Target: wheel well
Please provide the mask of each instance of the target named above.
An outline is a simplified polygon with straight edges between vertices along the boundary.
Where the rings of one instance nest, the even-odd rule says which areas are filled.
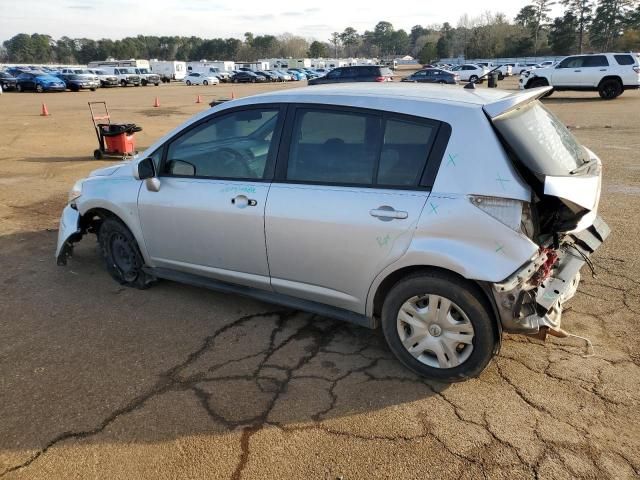
[[[530,78],[527,84],[527,85],[537,83],[543,82],[546,86],[549,86],[549,82],[547,78],[543,77],[534,76]]]
[[[480,298],[489,312],[493,314],[492,316],[496,325],[497,347],[496,353],[499,351],[501,342],[502,332],[502,325],[500,321],[497,307],[491,291],[490,285],[486,282],[480,282],[467,279],[455,272],[438,267],[423,265],[416,265],[402,268],[391,273],[382,281],[375,292],[373,304],[373,316],[379,318],[381,314],[383,303],[389,291],[401,280],[411,275],[421,272],[425,272],[440,273],[447,276],[453,276],[465,282],[478,293]]]
[[[605,81],[611,80],[614,80],[620,83],[621,86],[622,84],[622,79],[618,76],[606,76],[602,78],[598,85],[599,88]]]
[[[122,219],[112,212],[106,209],[100,208],[94,208],[89,210],[83,215],[81,217],[81,228],[88,233],[95,233],[97,236],[101,223],[107,218],[115,218],[122,222],[125,226],[127,224]]]

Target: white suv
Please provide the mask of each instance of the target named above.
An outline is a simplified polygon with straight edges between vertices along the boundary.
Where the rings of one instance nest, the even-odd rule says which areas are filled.
[[[534,88],[544,86],[551,86],[557,91],[569,90],[578,91],[598,91],[601,98],[609,100],[617,97],[628,89],[638,89],[640,85],[640,68],[637,55],[629,53],[604,53],[600,54],[577,55],[567,57],[554,66],[524,72],[519,81],[520,89]]]
[[[458,74],[461,81],[476,81],[489,72],[488,68],[482,65],[474,64],[465,64],[454,67],[450,70]]]

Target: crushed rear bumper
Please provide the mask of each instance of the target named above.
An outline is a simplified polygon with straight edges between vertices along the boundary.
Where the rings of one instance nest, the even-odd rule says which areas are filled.
[[[573,297],[578,287],[580,279],[580,270],[590,256],[596,251],[609,235],[611,228],[598,216],[591,226],[579,232],[567,235],[563,240],[558,251],[558,260],[554,265],[551,274],[540,283],[535,282],[535,275],[543,266],[547,256],[543,255],[526,265],[504,281],[493,285],[493,292],[503,329],[508,333],[537,334],[542,328],[559,330],[563,304]]]

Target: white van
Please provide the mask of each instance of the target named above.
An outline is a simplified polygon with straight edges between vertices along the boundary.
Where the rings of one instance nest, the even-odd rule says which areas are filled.
[[[100,68],[109,74],[117,77],[120,85],[124,87],[131,85],[138,87],[141,83],[141,77],[136,73],[135,68],[131,67],[105,67]]]

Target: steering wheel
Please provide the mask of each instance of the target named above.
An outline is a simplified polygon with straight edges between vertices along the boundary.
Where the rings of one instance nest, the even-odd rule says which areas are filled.
[[[225,171],[225,176],[234,176],[245,178],[254,178],[255,174],[251,169],[249,163],[249,159],[239,151],[228,147],[223,147],[215,151],[216,156],[220,161],[220,165]]]

